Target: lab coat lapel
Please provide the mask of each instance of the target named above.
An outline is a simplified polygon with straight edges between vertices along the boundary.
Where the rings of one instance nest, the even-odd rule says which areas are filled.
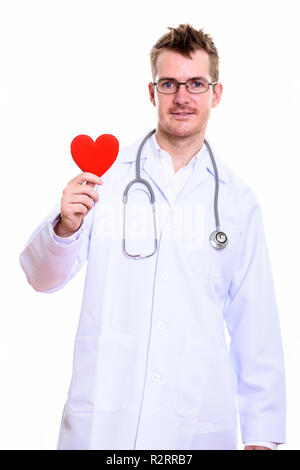
[[[150,183],[153,182],[163,195],[170,205],[172,203],[169,200],[165,191],[165,184],[163,170],[162,166],[158,158],[154,155],[154,151],[150,145],[145,145],[145,149],[142,153],[141,158],[141,167],[143,170],[141,173],[141,177],[144,178],[146,174],[151,180]]]
[[[141,153],[140,163],[141,173],[141,178],[147,180],[152,185],[154,184],[169,204],[172,204],[168,199],[167,195],[165,191],[165,184],[163,170],[162,166],[159,160],[154,153],[155,149],[152,144],[149,138],[145,143]],[[134,172],[136,167],[136,158],[138,151],[140,145],[143,139],[140,139],[130,146],[126,148],[122,149],[118,157],[119,162],[128,163],[132,163],[134,166]]]
[[[209,155],[209,153],[205,144],[204,144],[200,151],[196,160],[194,170],[192,174],[179,194],[175,202],[180,202],[188,196],[196,187],[200,185],[210,176],[215,177],[215,173],[213,165]],[[218,171],[219,179],[219,183],[225,183],[227,182],[222,163],[218,157],[214,154],[215,159]]]
[[[187,197],[189,193],[193,190],[199,185],[206,179],[208,175],[206,165],[207,161],[206,148],[202,148],[198,155],[196,159],[194,170],[179,194],[175,202],[181,201]]]
[[[158,158],[154,154],[154,149],[149,140],[148,140],[141,157],[142,166],[144,171],[156,185],[171,206],[173,202],[169,200],[165,190],[165,184],[162,166]],[[185,198],[193,189],[204,181],[208,174],[207,171],[207,148],[204,146],[199,153],[198,158],[196,159],[194,171],[177,197],[175,201],[176,202]]]

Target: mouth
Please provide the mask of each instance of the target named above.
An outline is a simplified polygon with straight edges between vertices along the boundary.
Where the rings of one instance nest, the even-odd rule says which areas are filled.
[[[194,113],[183,112],[180,112],[176,113],[171,113],[171,115],[177,117],[181,118],[185,118],[190,116],[194,114]]]

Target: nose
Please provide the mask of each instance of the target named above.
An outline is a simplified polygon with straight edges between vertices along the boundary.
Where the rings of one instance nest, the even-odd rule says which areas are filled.
[[[189,102],[190,100],[190,94],[184,84],[179,84],[178,90],[177,91],[174,95],[174,102],[179,104],[183,104]]]

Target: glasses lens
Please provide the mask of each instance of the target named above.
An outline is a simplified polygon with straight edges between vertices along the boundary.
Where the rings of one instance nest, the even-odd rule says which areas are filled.
[[[157,82],[157,88],[159,92],[164,93],[175,93],[177,90],[177,84],[176,80],[168,79],[162,79]]]
[[[209,86],[208,83],[208,81],[204,78],[196,78],[187,81],[188,91],[192,93],[202,93],[207,91]]]

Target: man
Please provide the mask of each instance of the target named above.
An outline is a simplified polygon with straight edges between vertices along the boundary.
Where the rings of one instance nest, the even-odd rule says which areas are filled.
[[[61,449],[236,449],[237,437],[236,421],[238,408],[245,449],[275,449],[278,443],[285,443],[285,387],[283,354],[277,308],[260,207],[251,189],[218,158],[220,224],[230,241],[224,250],[212,248],[208,238],[215,224],[212,204],[216,177],[204,140],[211,108],[216,107],[221,99],[222,85],[218,81],[218,52],[210,37],[188,25],[179,25],[161,38],[151,50],[152,81],[149,85],[150,100],[157,110],[158,118],[156,133],[146,142],[141,155],[141,177],[151,183],[159,210],[158,245],[154,255],[137,260],[125,255],[122,249],[122,221],[117,216],[124,189],[135,176],[135,158],[141,140],[121,150],[115,163],[101,179],[89,173],[81,173],[70,181],[64,190],[61,202],[32,235],[20,257],[20,261],[30,284],[40,292],[53,292],[63,287],[87,260],[86,282],[75,346],[72,380],[64,409],[58,446]],[[139,211],[129,207],[128,226],[134,227],[125,247],[132,253],[137,253],[137,246],[149,249],[149,227],[144,238],[139,230]],[[140,184],[129,192],[129,200],[148,211],[150,199]],[[224,320],[230,335],[230,348],[228,352],[224,330]]]

